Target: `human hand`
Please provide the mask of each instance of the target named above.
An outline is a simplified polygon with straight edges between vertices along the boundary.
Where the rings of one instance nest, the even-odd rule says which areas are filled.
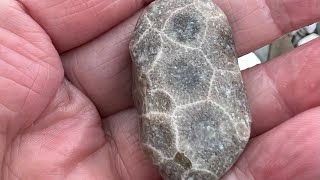
[[[134,14],[148,4],[147,0],[93,0],[89,1],[77,0],[48,0],[44,1],[34,0],[0,0],[0,151],[1,179],[6,180],[22,179],[39,180],[61,179],[156,180],[161,178],[139,147],[137,131],[137,115],[132,107],[131,90],[131,63],[128,47],[138,14]],[[224,178],[226,180],[245,180],[249,179],[266,180],[320,180],[320,73],[319,49],[320,39],[308,44],[272,61],[245,71],[243,74],[253,115],[252,136],[247,148],[239,160]],[[228,15],[233,28],[238,54],[242,55],[270,42],[287,32],[320,19],[320,4],[313,0],[296,1],[262,0],[249,1],[237,0],[215,0]]]

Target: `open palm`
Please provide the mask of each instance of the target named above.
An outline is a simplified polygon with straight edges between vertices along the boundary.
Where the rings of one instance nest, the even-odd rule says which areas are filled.
[[[149,3],[145,0],[6,0],[0,0],[0,150],[1,180],[25,179],[27,180],[58,179],[93,180],[156,180],[161,178],[139,147],[137,128],[138,119],[135,111],[132,107],[131,90],[131,63],[128,46],[140,10]],[[226,180],[268,179],[273,180],[320,180],[320,47],[320,40],[316,40],[277,59],[243,72],[253,116],[252,137],[244,153],[236,164],[224,178]],[[242,55],[266,44],[292,30],[320,19],[320,1],[310,0],[299,1],[295,0],[215,0],[227,14],[232,25],[238,54]]]

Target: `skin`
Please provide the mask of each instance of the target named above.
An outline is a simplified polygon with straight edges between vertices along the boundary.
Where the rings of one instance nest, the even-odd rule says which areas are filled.
[[[44,1],[34,0],[0,0],[0,150],[1,180],[75,179],[106,180],[158,180],[162,179],[139,148],[136,111],[132,108],[131,89],[131,62],[128,50],[128,44],[139,13],[149,2],[145,0],[48,0]],[[320,180],[320,73],[319,48],[320,40],[316,40],[276,59],[243,72],[245,82],[253,117],[251,140],[239,160],[223,179],[228,180]],[[320,3],[316,0],[215,0],[226,13],[232,26],[238,54],[240,56],[264,45],[292,30],[320,20]]]

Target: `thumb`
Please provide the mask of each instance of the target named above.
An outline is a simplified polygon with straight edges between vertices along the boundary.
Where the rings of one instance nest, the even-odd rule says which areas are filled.
[[[58,54],[45,32],[26,12],[23,7],[18,1],[12,0],[2,0],[0,3],[0,95],[0,132],[5,132],[2,134],[9,134],[9,139],[20,129],[29,126],[40,114],[49,102],[51,98],[56,92],[63,78],[63,71]]]

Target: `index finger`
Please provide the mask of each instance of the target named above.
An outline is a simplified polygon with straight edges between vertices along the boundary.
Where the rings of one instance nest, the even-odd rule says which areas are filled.
[[[44,1],[32,0],[19,0],[27,9],[32,17],[45,29],[52,39],[57,49],[61,52],[66,51],[83,44],[89,41],[120,23],[125,19],[129,17],[153,0],[92,0],[88,1],[78,0],[48,0]],[[314,22],[320,18],[320,2],[316,0],[304,0],[304,1],[290,0],[214,0],[226,13],[233,29],[237,50],[239,55],[244,54],[264,45],[286,33],[297,28]]]
[[[153,0],[74,0],[47,0],[43,1],[35,0],[19,0],[26,8],[30,14],[47,32],[51,38],[54,44],[60,53],[81,45],[87,42],[115,26],[132,15],[147,4]]]
[[[296,0],[214,0],[223,10],[226,14],[231,24],[238,54],[242,55],[268,44],[274,40],[289,32],[304,26],[315,22],[320,19],[320,1],[316,0],[306,0],[302,1]]]

